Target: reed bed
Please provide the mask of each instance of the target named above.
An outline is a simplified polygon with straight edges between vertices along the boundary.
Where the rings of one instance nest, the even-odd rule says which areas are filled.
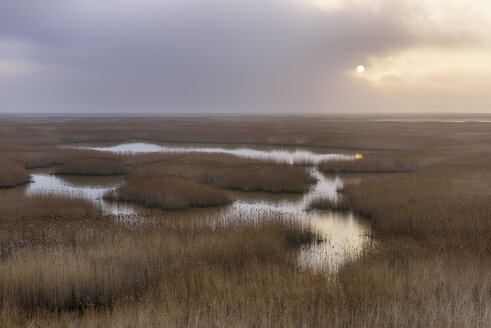
[[[113,153],[96,151],[84,149],[64,147],[60,147],[56,145],[47,145],[37,146],[32,144],[28,145],[24,144],[20,145],[12,143],[0,143],[0,159],[6,160],[20,164],[26,168],[30,169],[47,167],[55,165],[58,166],[72,161],[94,159],[99,159],[102,161],[108,160],[116,161],[120,161],[121,156]],[[86,163],[90,165],[92,163]]]
[[[83,158],[79,159],[74,159],[67,162],[60,166],[56,170],[56,174],[65,175],[101,175],[105,176],[110,175],[122,175],[127,172],[127,168],[123,165],[116,159],[102,158]]]
[[[205,183],[213,184],[225,189],[245,191],[284,192],[298,193],[307,191],[314,181],[310,174],[305,166],[276,163],[244,158],[226,154],[196,153],[174,154],[159,154],[141,155],[128,159],[128,163],[132,165],[131,174],[135,176],[160,175],[172,175],[199,180]]]
[[[491,169],[489,124],[473,122],[458,124],[428,122],[421,123],[373,122],[357,117],[338,117],[335,122],[325,117],[273,118],[221,118],[69,118],[60,124],[46,119],[28,123],[27,119],[0,118],[0,158],[21,163],[53,163],[57,158],[47,156],[57,143],[131,140],[225,142],[331,146],[352,148],[404,150],[387,154],[364,154],[366,162],[359,161],[360,168],[371,172],[394,171],[398,174],[361,177],[359,184],[346,184],[338,202],[315,199],[311,208],[353,210],[370,217],[376,230],[374,244],[367,247],[359,257],[341,267],[337,273],[321,272],[298,266],[297,257],[302,245],[318,241],[319,237],[304,225],[286,220],[274,213],[265,213],[263,219],[252,223],[204,224],[198,214],[182,214],[176,222],[163,213],[126,220],[101,215],[99,209],[85,201],[48,196],[26,197],[19,193],[0,194],[0,327],[52,327],[69,326],[92,327],[209,327],[487,327],[491,326],[491,250],[490,192]],[[291,173],[277,164],[222,157],[160,154],[115,157],[129,167],[128,180],[140,181],[164,174],[180,176],[192,185],[199,184],[214,188],[281,189],[282,183],[275,182],[292,174],[301,178],[283,184],[308,184],[303,166],[292,166]],[[81,150],[59,158],[59,165],[81,156]],[[144,201],[146,185],[141,184],[135,196]],[[25,155],[42,154],[37,160],[26,160]],[[381,167],[383,161],[391,163],[389,167]],[[154,192],[162,192],[156,185]]]
[[[215,228],[164,224],[141,226],[134,231],[118,232],[117,237],[95,242],[91,246],[59,247],[19,252],[0,263],[0,324],[6,326],[38,325],[43,327],[68,326],[96,327],[119,326],[123,327],[198,326],[232,327],[241,326],[296,327],[344,327],[348,326],[363,327],[424,326],[440,327],[457,326],[485,327],[490,324],[491,282],[489,278],[490,258],[483,253],[457,249],[443,253],[438,249],[429,249],[419,241],[411,238],[384,239],[375,251],[369,251],[334,275],[299,268],[296,262],[296,251],[302,244],[315,241],[315,236],[299,223],[265,218],[264,223],[220,225]]]
[[[0,263],[0,308],[11,306],[22,312],[25,319],[38,311],[84,311],[92,309],[113,309],[116,305],[131,304],[150,295],[168,293],[169,301],[175,296],[192,303],[195,296],[206,297],[221,279],[231,287],[228,275],[233,280],[254,274],[257,270],[286,266],[295,271],[295,251],[301,246],[317,240],[316,236],[307,226],[277,218],[252,225],[243,223],[239,224],[220,225],[213,227],[165,224],[153,225],[143,225],[136,229],[120,232],[113,238],[107,238],[107,232],[99,232],[105,239],[98,239],[89,246],[77,244],[71,247],[57,246],[41,249],[25,248],[13,254]]]
[[[422,167],[432,165],[449,157],[449,152],[423,151],[403,151],[399,152],[369,153],[362,155],[362,158],[354,160],[340,160],[323,162],[319,165],[319,169],[323,172],[330,173],[339,173],[343,172],[352,173],[391,173],[415,171]]]
[[[0,160],[0,188],[14,187],[19,185],[24,184],[30,181],[30,176],[28,172],[21,166],[13,162],[8,161],[4,160]]]
[[[226,191],[215,186],[203,183],[195,180],[173,176],[148,176],[146,177],[129,177],[117,190],[106,193],[105,198],[109,200],[133,203],[165,210],[181,210],[196,207],[208,207],[224,205],[232,202]]]
[[[307,206],[307,210],[321,210],[342,211],[349,211],[353,209],[349,206],[347,202],[336,200],[329,198],[318,197],[313,199],[312,199],[308,205]]]
[[[95,205],[84,199],[74,197],[46,194],[25,196],[22,189],[17,192],[0,193],[0,261],[14,252],[25,247],[45,247],[50,245],[61,244],[70,246],[79,241],[92,238],[94,229],[106,230],[107,224],[115,220],[102,216],[102,211]]]
[[[2,209],[0,216],[3,220],[5,218],[16,219],[52,216],[65,217],[67,218],[77,216],[96,216],[101,214],[101,210],[95,205],[86,199],[69,196],[54,195],[49,193],[41,194],[26,195],[17,193],[0,195],[0,205]]]
[[[474,185],[460,181],[454,181],[450,179],[423,177],[413,174],[403,176],[365,179],[356,185],[349,185],[345,186],[343,195],[338,204],[322,203],[328,207],[333,205],[333,209],[351,209],[371,218],[379,231],[388,234],[406,234],[420,236],[444,235],[448,236],[465,234],[476,237],[484,235],[491,236],[491,226],[490,215],[491,193],[483,194],[477,194],[473,192]]]
[[[54,117],[30,119],[25,117],[21,119],[7,116],[0,118],[0,140],[23,145],[49,145],[69,143],[117,142],[131,140],[142,140],[159,142],[196,143],[267,144],[276,145],[331,147],[357,149],[397,150],[406,149],[433,149],[440,147],[468,146],[474,149],[484,150],[490,142],[489,123],[471,122],[458,124],[445,122],[401,122],[379,121],[380,117],[364,115],[306,115],[300,116],[269,117],[263,116],[229,117],[225,116],[195,117]],[[437,119],[460,120],[459,115],[437,115]],[[422,116],[395,116],[394,119],[420,119]],[[490,120],[489,114],[473,115],[478,119]]]
[[[317,209],[345,210],[349,209],[371,218],[380,233],[391,235],[410,235],[415,237],[452,236],[456,237],[465,236],[472,239],[491,238],[491,190],[489,186],[491,175],[491,157],[487,154],[474,155],[469,154],[458,158],[452,158],[414,172],[392,175],[372,176],[361,179],[358,183],[347,184],[343,187],[342,195],[338,201],[333,201],[329,199],[315,199],[309,207]]]

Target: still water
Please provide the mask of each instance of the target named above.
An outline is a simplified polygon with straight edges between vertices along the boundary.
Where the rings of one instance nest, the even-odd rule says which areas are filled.
[[[231,192],[234,202],[229,206],[207,209],[196,209],[177,212],[162,212],[166,218],[189,216],[218,221],[237,220],[254,221],[268,216],[281,215],[311,225],[325,241],[321,243],[310,245],[302,249],[299,256],[300,265],[320,269],[334,270],[346,261],[357,256],[366,244],[370,242],[370,226],[367,221],[351,213],[306,211],[306,208],[313,198],[322,197],[334,199],[338,197],[336,190],[343,186],[343,180],[338,176],[325,176],[315,166],[321,161],[339,159],[354,159],[354,155],[326,153],[317,153],[309,150],[299,149],[287,150],[226,147],[180,147],[141,143],[128,143],[115,146],[103,147],[82,147],[88,149],[121,153],[183,152],[201,152],[230,154],[243,157],[287,163],[311,163],[310,173],[318,180],[306,194],[276,194],[256,192]],[[52,169],[31,171],[32,182],[25,189],[26,194],[42,193],[71,194],[86,198],[101,206],[106,213],[121,215],[133,214],[146,211],[155,211],[136,206],[105,201],[102,196],[122,183],[124,177],[102,177],[58,176],[52,175]]]
[[[340,159],[348,159],[352,157],[344,154],[329,154],[315,153],[311,151],[302,149],[294,149],[286,150],[272,149],[268,150],[251,148],[235,148],[213,147],[179,146],[150,144],[148,143],[126,143],[123,144],[105,147],[79,147],[77,148],[118,153],[153,153],[157,152],[178,153],[183,153],[196,152],[205,153],[228,154],[246,158],[251,158],[269,161],[273,161],[292,164],[297,163],[309,163],[317,165],[322,161]]]
[[[81,176],[55,176],[52,169],[44,169],[40,170],[35,170],[31,172],[31,183],[26,187],[25,194],[30,194],[51,193],[49,194],[65,195],[69,194],[75,196],[85,198],[101,206],[105,213],[120,215],[126,215],[135,213],[133,206],[126,204],[108,202],[103,199],[104,194],[109,191],[116,189],[118,185],[122,183],[122,177],[103,177]]]

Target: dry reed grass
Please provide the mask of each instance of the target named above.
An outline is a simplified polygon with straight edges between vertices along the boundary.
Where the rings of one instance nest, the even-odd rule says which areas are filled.
[[[17,144],[43,145],[68,143],[123,142],[129,140],[139,140],[169,142],[179,142],[253,144],[268,144],[279,145],[333,147],[357,149],[395,150],[400,149],[434,149],[438,147],[462,147],[468,145],[474,149],[485,150],[491,141],[489,134],[489,123],[471,122],[464,123],[432,122],[417,122],[411,123],[403,122],[375,121],[381,117],[362,115],[319,115],[315,116],[268,117],[264,116],[229,117],[225,116],[197,117],[56,117],[19,118],[5,116],[0,119],[0,140]],[[463,119],[458,115],[442,115],[436,119]],[[420,119],[422,115],[393,117],[397,119]],[[490,120],[489,115],[483,114],[475,119]]]
[[[21,248],[28,247],[38,247],[57,244],[71,245],[77,241],[81,241],[92,234],[86,232],[105,228],[108,223],[108,218],[102,217],[102,211],[89,201],[83,199],[66,196],[50,195],[35,195],[25,196],[22,191],[18,193],[0,193],[0,260]]]
[[[78,160],[93,159],[108,160],[119,161],[121,156],[112,153],[73,148],[63,148],[51,145],[42,146],[28,145],[21,145],[10,143],[0,143],[0,159],[6,160],[20,164],[26,168],[39,168],[65,164],[67,162]]]
[[[30,181],[30,176],[28,172],[21,166],[15,163],[8,161],[4,160],[0,160],[0,188],[4,188],[17,186],[26,183]]]
[[[414,171],[422,167],[431,165],[448,157],[448,152],[422,151],[404,151],[402,152],[368,153],[363,155],[362,159],[352,160],[344,160],[323,162],[319,165],[319,169],[324,172],[329,172],[372,173],[403,172]]]
[[[371,218],[380,232],[390,234],[406,234],[430,237],[434,235],[443,235],[447,236],[464,234],[476,237],[485,235],[489,237],[491,233],[490,207],[491,201],[491,193],[482,194],[473,192],[473,186],[467,182],[441,178],[433,178],[415,173],[393,177],[375,178],[362,180],[359,184],[345,186],[343,196],[338,204],[323,204],[329,206],[334,205],[334,209],[351,209]],[[314,204],[317,208],[319,204]]]
[[[0,219],[16,219],[40,217],[54,216],[58,217],[93,216],[101,215],[101,210],[97,208],[94,204],[87,200],[80,198],[68,196],[53,195],[49,194],[36,194],[32,195],[14,194],[10,194],[0,195],[0,203],[2,210],[0,214]]]
[[[71,247],[53,247],[40,250],[26,248],[17,252],[0,263],[0,308],[12,306],[23,312],[23,319],[39,310],[59,311],[64,310],[83,310],[98,308],[112,308],[118,304],[132,303],[149,293],[168,293],[169,301],[176,297],[187,298],[186,302],[193,302],[194,295],[204,297],[211,292],[208,279],[223,279],[225,284],[228,274],[239,278],[245,274],[252,274],[261,267],[289,266],[294,269],[295,260],[294,251],[302,245],[317,240],[316,235],[303,225],[277,218],[256,225],[242,224],[208,227],[165,225],[156,231],[155,226],[142,226],[135,230],[119,233],[113,238],[99,239],[89,247],[78,245]]]
[[[207,326],[222,327],[245,326],[293,327],[489,327],[491,323],[491,268],[490,190],[491,174],[489,151],[491,140],[488,123],[416,123],[372,122],[356,118],[340,118],[336,123],[327,118],[289,118],[126,118],[116,121],[105,119],[70,119],[62,124],[45,120],[38,124],[23,120],[0,119],[0,139],[13,142],[40,143],[141,140],[299,144],[376,149],[413,149],[417,152],[438,153],[437,160],[423,167],[416,161],[414,172],[363,178],[359,185],[345,185],[340,203],[313,202],[315,207],[343,206],[370,216],[379,232],[373,249],[367,249],[359,258],[343,267],[334,275],[299,268],[296,262],[296,250],[299,245],[313,240],[309,233],[284,223],[249,224],[211,227],[194,226],[187,221],[169,222],[160,217],[137,224],[122,223],[98,216],[96,212],[78,217],[69,213],[91,213],[52,199],[57,205],[33,217],[44,202],[35,203],[21,221],[17,218],[23,211],[11,209],[7,219],[1,215],[2,246],[8,250],[0,261],[0,326],[161,327]],[[170,168],[161,163],[151,164],[152,159],[164,162],[164,158],[128,159],[135,176],[152,176],[153,167],[180,175],[179,165],[183,165],[183,176],[189,168],[196,179],[212,179],[183,160],[175,160],[175,166]],[[1,202],[2,212],[10,203],[22,208],[21,197]],[[380,170],[375,156],[374,162],[362,164],[374,171]],[[394,157],[392,171],[407,165]],[[16,152],[6,146],[3,154]],[[388,156],[404,156],[401,151]],[[52,217],[49,213],[59,213],[62,217]],[[31,153],[41,147],[31,146]]]
[[[276,163],[244,158],[226,154],[196,153],[170,154],[157,154],[141,155],[132,157],[128,161],[133,167],[130,173],[135,176],[160,175],[172,175],[199,180],[203,182],[213,184],[222,188],[245,191],[284,192],[306,192],[314,181],[305,167],[301,165],[293,165]]]
[[[142,177],[129,177],[117,190],[106,193],[105,198],[114,201],[129,202],[146,206],[158,208],[166,210],[180,210],[195,207],[203,207],[218,206],[228,204],[232,201],[226,192],[215,186],[203,183],[195,180],[172,176],[150,176]]]
[[[67,175],[121,175],[126,173],[127,171],[126,167],[121,164],[118,160],[106,158],[83,158],[79,159],[73,159],[66,162],[62,165],[56,169],[56,174]]]
[[[100,241],[88,247],[55,247],[40,251],[19,252],[0,264],[0,325],[11,326],[37,325],[47,327],[74,325],[85,327],[134,326],[157,327],[211,326],[220,327],[255,326],[280,327],[366,327],[423,326],[439,327],[458,326],[486,327],[490,323],[491,281],[489,277],[490,257],[459,249],[443,253],[438,249],[430,250],[419,241],[409,238],[383,240],[375,251],[367,251],[361,258],[345,267],[335,276],[298,268],[295,249],[302,244],[316,240],[314,235],[300,225],[278,220],[268,220],[264,223],[218,226],[214,228],[177,225],[141,226],[133,232],[118,233],[116,239]]]
[[[446,237],[461,241],[462,238],[476,241],[481,240],[491,240],[491,191],[489,187],[491,182],[491,158],[489,154],[466,154],[461,157],[443,160],[428,167],[422,168],[415,172],[405,173],[394,175],[374,176],[363,178],[357,183],[346,184],[343,188],[342,196],[337,202],[327,199],[315,199],[309,207],[316,209],[353,210],[371,218],[377,229],[380,233],[388,235],[402,235],[423,238]]]
[[[312,199],[308,205],[307,206],[307,210],[321,210],[342,211],[348,211],[352,210],[348,205],[347,203],[342,201],[336,200],[329,198],[318,197],[313,199]]]

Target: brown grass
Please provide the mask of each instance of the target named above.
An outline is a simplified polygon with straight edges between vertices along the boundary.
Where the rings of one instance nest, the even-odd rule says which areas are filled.
[[[226,192],[217,187],[194,180],[179,177],[169,176],[150,176],[146,177],[132,177],[126,180],[116,191],[108,193],[105,198],[110,200],[134,203],[166,210],[180,210],[195,207],[205,207],[225,205],[230,203],[231,201]]]
[[[213,184],[222,188],[245,191],[286,192],[304,192],[309,189],[313,180],[305,166],[274,163],[250,159],[224,154],[198,153],[188,153],[186,154],[159,154],[141,155],[130,158],[128,162],[133,165],[131,173],[136,176],[159,175],[172,175],[199,180],[203,182]]]
[[[294,327],[304,326],[359,327],[430,326],[435,327],[460,326],[486,327],[491,319],[489,314],[491,285],[489,277],[490,257],[485,255],[458,249],[443,253],[438,249],[431,250],[416,240],[409,238],[384,240],[375,251],[368,251],[357,261],[345,267],[335,276],[299,268],[296,262],[296,250],[301,244],[314,241],[316,236],[297,223],[265,218],[265,223],[221,225],[214,228],[160,223],[128,227],[115,234],[103,232],[107,236],[90,245],[19,251],[0,264],[0,326],[14,326],[39,325],[44,327],[71,325],[98,327],[111,326],[131,327],[135,326],[156,327],[164,325],[179,327],[191,325],[224,327],[239,326]]]
[[[62,165],[56,169],[56,174],[67,175],[121,175],[126,173],[127,171],[126,167],[121,164],[118,160],[106,158],[83,158],[79,159],[74,159],[67,162]]]
[[[448,151],[444,153],[432,151],[401,151],[399,152],[369,153],[363,155],[362,159],[350,160],[341,160],[322,162],[319,166],[320,170],[327,173],[337,172],[364,173],[373,173],[402,172],[414,171],[422,167],[428,166],[449,157]]]
[[[80,160],[93,159],[100,159],[101,161],[110,160],[115,161],[120,161],[121,156],[112,153],[104,152],[73,148],[61,147],[50,145],[44,146],[22,145],[0,142],[0,159],[6,160],[20,164],[26,168],[38,168],[47,167],[55,165],[62,165],[68,162]],[[86,163],[90,165],[92,163]]]
[[[102,211],[89,201],[83,199],[66,196],[48,195],[38,195],[24,196],[22,189],[20,192],[10,193],[0,193],[0,260],[20,248],[27,247],[37,247],[56,244],[70,245],[76,240],[81,240],[88,237],[87,231],[92,231],[96,228],[102,230],[107,224],[107,218],[101,219]]]
[[[9,194],[0,196],[0,203],[2,210],[0,214],[0,218],[28,218],[52,216],[66,217],[81,216],[89,216],[101,214],[101,210],[89,201],[84,199],[68,196],[63,196],[47,194],[39,194],[26,196],[17,194]]]
[[[387,234],[399,234],[430,237],[435,235],[454,236],[466,235],[472,238],[487,237],[491,236],[491,192],[488,188],[490,180],[479,180],[461,179],[457,177],[458,168],[454,168],[454,173],[449,176],[441,176],[445,172],[435,167],[430,170],[403,174],[392,176],[365,178],[357,184],[349,184],[344,187],[342,197],[338,203],[333,203],[327,200],[317,201],[311,206],[318,208],[330,209],[351,209],[371,218],[380,232]]]
[[[403,122],[390,122],[372,121],[381,118],[375,115],[326,115],[306,116],[253,116],[239,117],[235,116],[183,117],[57,117],[20,118],[4,116],[0,120],[0,140],[17,144],[44,145],[66,143],[123,142],[129,140],[139,140],[183,143],[188,142],[209,143],[261,144],[328,147],[389,150],[408,149],[434,149],[438,147],[462,147],[468,145],[475,149],[485,150],[491,142],[488,123],[470,122],[466,123],[428,122],[411,123]],[[462,119],[461,115],[447,115],[434,115],[444,119]],[[421,115],[411,116],[400,115],[393,118],[421,118]],[[483,114],[475,119],[490,119],[490,114]]]
[[[367,171],[382,171],[380,162],[391,162],[389,170],[400,171],[410,161],[412,172],[362,177],[360,184],[346,184],[339,203],[315,201],[314,207],[351,209],[370,216],[378,233],[373,246],[335,273],[316,272],[296,265],[298,246],[316,239],[305,228],[271,220],[274,214],[265,215],[263,223],[208,226],[200,223],[199,213],[175,222],[161,215],[131,223],[100,216],[97,212],[53,199],[35,202],[24,211],[24,198],[0,198],[0,238],[3,251],[0,261],[0,326],[157,327],[161,326],[236,327],[244,326],[291,327],[491,327],[491,258],[490,195],[491,171],[489,123],[405,123],[371,122],[357,118],[304,118],[173,118],[71,119],[64,123],[45,121],[39,123],[0,119],[0,140],[48,143],[87,141],[122,141],[132,139],[150,140],[298,144],[376,149],[414,149],[390,154],[374,154],[373,162],[359,162]],[[167,173],[190,177],[224,186],[239,162],[234,159],[213,172],[213,159],[136,156],[123,158],[132,168],[132,176],[141,178]],[[270,170],[241,180],[239,186],[251,179],[266,179],[276,166]],[[21,151],[31,153],[44,147],[32,145]],[[16,150],[0,145],[5,154],[14,154]],[[48,203],[59,204],[43,211],[41,206]],[[246,174],[248,169],[239,167],[238,174]],[[258,169],[253,162],[243,166]]]
[[[343,211],[347,211],[351,210],[347,203],[342,201],[330,199],[331,198],[327,198],[317,197],[319,198],[315,198],[308,204],[307,209],[310,210],[322,210]]]
[[[30,176],[28,172],[21,166],[15,163],[8,161],[4,160],[0,160],[0,188],[12,187],[20,185],[26,183],[30,181]]]
[[[168,301],[187,298],[186,302],[193,302],[194,297],[206,297],[214,286],[208,284],[214,280],[213,285],[221,280],[225,283],[229,274],[234,279],[253,274],[262,267],[273,269],[279,266],[289,266],[295,268],[294,250],[302,245],[316,240],[316,236],[304,226],[280,218],[255,225],[243,224],[211,227],[201,227],[165,225],[158,227],[151,225],[117,234],[117,239],[110,238],[111,233],[88,248],[76,244],[71,247],[52,247],[40,251],[29,248],[16,252],[0,264],[0,307],[12,306],[27,314],[40,309],[53,310],[84,310],[92,308],[109,307],[133,302],[149,293],[167,293]]]

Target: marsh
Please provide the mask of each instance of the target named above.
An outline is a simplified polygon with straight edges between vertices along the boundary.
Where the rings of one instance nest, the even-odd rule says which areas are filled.
[[[227,325],[316,326],[332,323],[377,326],[414,322],[435,326],[462,325],[486,326],[489,321],[489,257],[490,209],[489,126],[485,123],[408,122],[403,130],[397,122],[346,120],[331,125],[326,117],[281,119],[282,135],[298,137],[295,141],[279,138],[274,119],[249,118],[232,123],[237,138],[243,130],[243,142],[228,141],[229,126],[219,124],[224,118],[155,118],[146,122],[146,138],[122,126],[131,126],[136,118],[120,118],[110,135],[101,126],[93,133],[100,120],[65,117],[61,122],[45,118],[29,123],[31,132],[40,134],[29,142],[21,137],[25,130],[4,129],[0,153],[6,171],[21,172],[21,184],[0,190],[0,224],[2,325],[13,326],[35,322],[45,326],[68,325],[105,326],[129,317],[128,322],[142,320],[142,325],[157,326],[163,321],[178,327],[195,320],[205,325],[221,322]],[[200,138],[202,129],[222,130],[213,142],[189,142],[193,138]],[[181,139],[168,140],[175,126],[163,131],[168,121],[178,122]],[[47,127],[54,139],[39,146]],[[77,127],[77,135],[66,132],[65,124]],[[21,123],[3,119],[2,126]],[[373,303],[383,324],[373,316]]]

